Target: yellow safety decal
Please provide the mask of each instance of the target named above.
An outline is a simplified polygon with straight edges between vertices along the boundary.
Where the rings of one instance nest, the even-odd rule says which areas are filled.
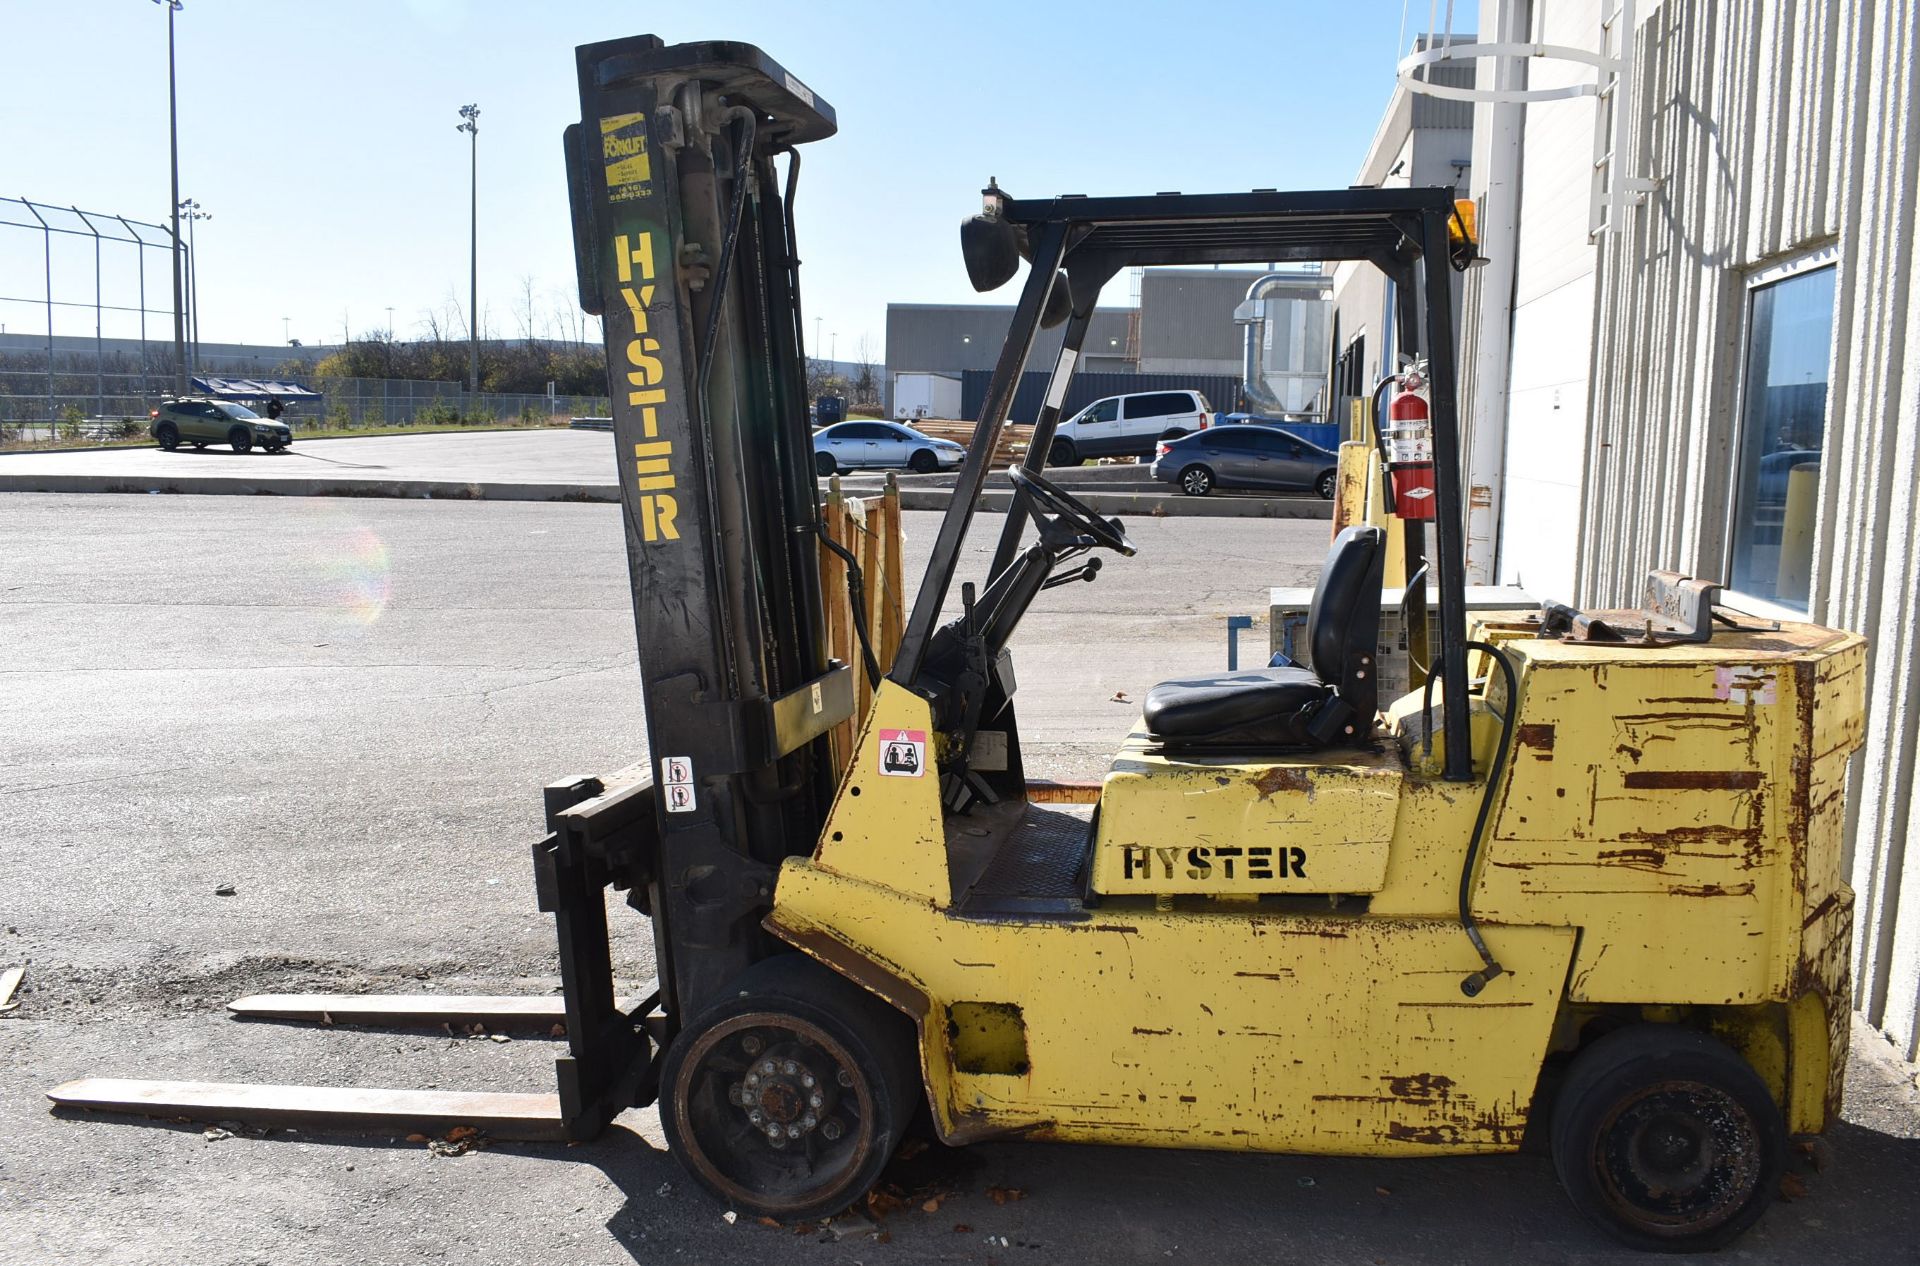
[[[600,122],[609,201],[618,203],[646,197],[651,193],[650,159],[647,148],[646,116],[643,112],[604,117]]]
[[[634,332],[625,349],[628,405],[639,410],[643,440],[634,444],[632,453],[638,513],[644,542],[677,541],[680,537],[676,522],[678,507],[672,492],[676,485],[672,461],[674,449],[671,440],[659,438],[659,408],[668,401],[665,367],[659,356],[660,342],[650,334],[648,311],[656,293],[653,234],[643,231],[636,235],[620,234],[613,239],[619,293],[632,320]]]

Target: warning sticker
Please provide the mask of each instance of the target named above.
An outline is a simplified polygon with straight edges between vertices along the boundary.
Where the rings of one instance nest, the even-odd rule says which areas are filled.
[[[642,112],[605,117],[600,120],[604,161],[610,202],[619,203],[649,196],[651,192],[650,158],[647,147],[647,116]]]
[[[878,735],[879,773],[886,776],[909,777],[922,777],[925,771],[926,733],[922,731],[880,729]]]
[[[692,761],[686,756],[669,756],[661,761],[661,783],[667,811],[671,813],[693,812],[697,806]]]

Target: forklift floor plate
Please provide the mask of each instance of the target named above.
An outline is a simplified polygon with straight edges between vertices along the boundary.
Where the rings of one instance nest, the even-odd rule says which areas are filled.
[[[494,1138],[531,1141],[560,1141],[566,1138],[557,1094],[432,1091],[103,1078],[84,1078],[59,1085],[46,1093],[57,1107],[123,1113],[157,1118],[215,1122],[232,1120],[352,1132],[442,1132],[455,1126],[471,1126]]]
[[[549,1027],[566,1021],[565,1001],[562,995],[533,996],[425,995],[262,994],[243,997],[228,1004],[228,1011],[237,1018],[406,1027],[478,1023],[502,1027],[521,1026]],[[615,1006],[629,1012],[636,999],[615,998]]]

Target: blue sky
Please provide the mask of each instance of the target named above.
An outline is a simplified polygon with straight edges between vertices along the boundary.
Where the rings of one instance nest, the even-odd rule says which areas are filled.
[[[461,103],[479,102],[480,294],[485,332],[518,337],[530,284],[540,332],[557,333],[575,310],[560,131],[578,116],[571,52],[576,44],[651,31],[671,41],[725,37],[759,44],[838,109],[840,134],[807,148],[798,213],[807,322],[849,360],[865,337],[880,354],[886,302],[970,301],[955,232],[990,174],[1018,196],[1345,186],[1357,170],[1391,90],[1405,0],[1268,0],[1264,3],[857,3],[736,0],[723,4],[506,3],[502,0],[188,0],[178,19],[182,190],[214,215],[198,226],[202,335],[208,341],[330,341],[391,323],[403,339],[423,332],[428,313],[461,330],[467,289],[468,139],[455,131]],[[0,0],[0,194],[159,221],[167,214],[166,16],[151,0]],[[0,296],[41,297],[43,263],[38,236],[0,228]],[[92,244],[72,239],[55,248],[55,299],[92,300]],[[133,248],[107,248],[102,272],[106,302],[135,303]],[[0,302],[0,320],[11,334],[45,329],[37,305]],[[149,251],[148,305],[167,307],[164,255]],[[57,313],[56,333],[92,334],[92,311]],[[108,318],[107,335],[135,333],[131,314]]]

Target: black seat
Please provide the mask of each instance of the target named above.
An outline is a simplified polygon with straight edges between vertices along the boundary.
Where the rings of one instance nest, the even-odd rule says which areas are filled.
[[[1306,630],[1310,665],[1296,665],[1168,681],[1151,688],[1143,712],[1149,734],[1169,748],[1223,748],[1324,747],[1364,741],[1370,734],[1377,705],[1376,655],[1386,540],[1383,528],[1350,526],[1336,537],[1315,589]]]

